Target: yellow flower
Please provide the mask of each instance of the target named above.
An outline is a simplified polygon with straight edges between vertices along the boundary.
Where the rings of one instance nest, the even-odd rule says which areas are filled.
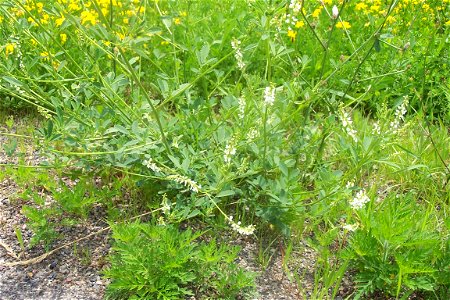
[[[67,35],[65,33],[61,33],[60,36],[61,42],[62,44],[66,43],[67,39]]]
[[[351,28],[351,26],[349,22],[345,21],[341,21],[336,24],[336,28],[340,28],[343,29],[341,28],[347,29]]]
[[[175,24],[177,25],[181,24],[181,22],[180,18],[175,18],[174,21]]]
[[[101,13],[102,11],[103,16],[108,16],[109,14],[109,10],[106,8],[101,8]]]
[[[296,28],[300,28],[304,27],[305,23],[302,21],[297,21],[295,25]]]
[[[370,8],[370,9],[372,12],[376,12],[380,11],[380,5],[372,5]]]
[[[81,9],[81,7],[77,4],[79,3],[71,2],[68,6],[68,10],[71,11],[77,11]]]
[[[36,23],[32,17],[28,17],[27,20],[31,25],[35,25]]]
[[[61,17],[56,19],[55,22],[56,26],[60,27],[65,20],[65,17],[63,16]]]
[[[36,46],[38,43],[36,39],[32,38],[31,40],[31,44],[34,46]]]
[[[449,20],[445,22],[446,27],[447,26],[450,26],[450,20]]]
[[[20,17],[24,16],[25,13],[24,10],[19,9],[19,11],[18,9],[15,13],[16,17]]]
[[[41,20],[40,18],[40,23],[43,24],[48,24],[49,22],[49,17],[51,17],[47,14],[45,12],[42,16]]]
[[[312,16],[314,18],[318,18],[322,10],[322,6],[318,8],[313,11]]]
[[[296,38],[297,32],[289,29],[288,32],[288,37],[292,40],[290,41],[294,42]]]
[[[7,43],[9,44],[6,44],[5,48],[5,52],[6,56],[7,56],[13,53],[15,48],[15,44],[11,43]]]
[[[324,2],[323,0],[324,4],[329,5],[331,5],[333,1],[331,0],[324,0]]]
[[[355,8],[357,11],[364,10],[364,11],[367,10],[367,6],[368,8],[367,4],[363,3],[365,2],[361,2],[357,4],[356,4]]]
[[[396,21],[394,16],[390,16],[392,15],[388,16],[386,19],[386,22],[390,24],[394,23]]]
[[[187,16],[187,12],[186,11],[182,11],[181,13],[180,11],[180,16],[182,17],[186,17]]]
[[[42,12],[43,9],[43,5],[44,6],[42,2],[38,2],[37,4],[36,2],[36,6],[37,8],[39,13]]]
[[[129,24],[129,19],[127,18],[123,18],[123,23],[125,24]]]
[[[3,21],[3,16],[0,15],[0,23],[4,22]]]
[[[95,25],[97,22],[97,17],[95,12],[93,13],[89,11],[83,11],[80,16],[81,17],[81,21],[82,25],[87,24],[85,23],[90,23],[91,25]]]
[[[116,35],[120,40],[124,40],[125,38],[125,34],[118,32],[117,31]]]
[[[49,59],[49,53],[46,51],[42,52],[41,51],[40,56],[46,61],[50,60]]]
[[[59,62],[55,61],[53,61],[52,64],[53,68],[56,70],[59,68],[60,64]]]

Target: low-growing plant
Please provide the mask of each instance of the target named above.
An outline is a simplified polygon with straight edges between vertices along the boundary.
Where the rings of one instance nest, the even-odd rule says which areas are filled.
[[[234,261],[237,256],[239,248],[226,245],[218,246],[214,240],[208,243],[195,241],[205,233],[195,233],[190,230],[180,231],[172,225],[163,226],[146,223],[135,222],[127,224],[114,225],[112,236],[114,240],[110,257],[110,266],[104,273],[106,278],[111,280],[106,293],[106,299],[182,299],[190,295],[200,299],[204,298],[237,299],[235,297],[248,295],[254,285],[253,275],[237,266]]]
[[[354,223],[358,227],[349,233],[349,240],[344,256],[351,261],[352,266],[359,272],[356,274],[357,292],[354,299],[358,299],[377,290],[382,291],[389,295],[398,297],[410,294],[414,291],[425,291],[432,292],[444,288],[449,280],[442,280],[444,274],[450,275],[448,268],[449,261],[447,256],[449,233],[448,228],[438,222],[432,205],[428,205],[426,209],[416,203],[417,199],[412,192],[404,194],[391,194],[379,203],[373,202],[365,209],[359,209],[356,213],[359,219]]]
[[[388,193],[401,185],[403,191],[414,192],[419,211],[440,206],[435,225],[441,224],[448,214],[448,167],[448,132],[435,123],[449,124],[448,61],[449,1],[404,0],[342,1],[263,0],[247,1],[142,1],[120,0],[64,1],[5,0],[0,3],[1,37],[7,42],[0,47],[0,97],[8,97],[8,102],[33,106],[46,121],[36,138],[53,167],[68,167],[80,174],[97,172],[126,177],[127,187],[138,200],[129,204],[130,210],[123,214],[112,201],[104,201],[113,220],[145,209],[159,207],[167,212],[161,221],[171,223],[198,216],[208,221],[225,223],[240,234],[252,234],[256,227],[274,228],[288,238],[295,231],[314,235],[310,242],[321,254],[322,262],[317,269],[315,296],[322,297],[334,296],[346,265],[338,256],[347,241],[346,230],[354,229],[353,224],[343,224],[355,220],[362,224],[351,240],[357,250],[359,234],[369,242],[386,238],[387,231],[375,232],[371,219],[379,223],[378,212],[389,215],[390,210],[373,204],[376,192]],[[40,205],[29,213],[37,231],[50,232],[51,222],[66,214],[87,216],[94,200],[93,186],[82,184],[74,189],[48,189],[57,199],[51,208]],[[369,256],[381,266],[369,275],[382,274],[382,281],[362,281],[360,294],[380,289],[397,296],[420,289],[414,278],[435,278],[434,290],[442,293],[440,276],[409,274],[408,259],[392,254],[399,272],[389,268],[382,252]],[[191,293],[192,275],[182,271],[172,285],[165,283],[162,289],[177,296]],[[20,186],[27,189],[34,172],[25,166],[17,166],[15,175]],[[1,146],[11,154],[17,150],[12,134],[9,143]],[[271,260],[262,244],[260,256],[264,266]],[[449,257],[443,256],[432,268],[444,269]],[[354,212],[372,200],[367,216]],[[408,240],[392,244],[409,254]],[[409,208],[401,218],[420,217]],[[428,263],[427,257],[414,257],[418,265]],[[222,289],[225,281],[215,282],[214,290]],[[397,205],[410,207],[404,196]],[[408,229],[403,227],[397,234],[409,236]],[[192,263],[181,256],[179,261],[188,266]],[[407,113],[419,116],[407,121]],[[187,245],[183,251],[197,253]],[[143,234],[136,224],[136,237]],[[393,273],[396,285],[388,282]],[[151,247],[135,242],[135,247]],[[153,251],[169,251],[162,246]],[[426,124],[424,129],[411,123]]]

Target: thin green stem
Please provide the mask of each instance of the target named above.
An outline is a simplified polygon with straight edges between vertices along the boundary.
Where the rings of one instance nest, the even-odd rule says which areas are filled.
[[[117,48],[122,58],[122,60],[126,67],[127,72],[131,76],[133,80],[138,86],[148,103],[150,107],[157,124],[158,128],[160,132],[161,138],[166,150],[170,155],[172,152],[165,135],[164,129],[162,125],[158,111],[157,111],[152,99],[143,85],[142,82],[131,65],[129,61],[126,57],[125,53],[121,46]],[[109,30],[112,30],[99,6],[97,0],[92,0],[94,5],[95,9],[103,21],[103,23],[107,26]]]

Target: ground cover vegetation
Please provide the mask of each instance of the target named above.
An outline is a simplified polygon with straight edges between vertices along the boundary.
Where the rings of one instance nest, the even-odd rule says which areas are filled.
[[[198,238],[228,232],[271,241],[284,240],[286,264],[292,258],[289,252],[305,239],[318,253],[314,299],[334,298],[345,273],[352,274],[354,289],[350,299],[366,299],[376,294],[405,300],[414,293],[428,299],[448,299],[450,280],[449,202],[450,198],[450,84],[450,1],[397,0],[249,1],[213,1],[51,0],[5,0],[0,3],[0,107],[6,112],[36,111],[43,123],[35,132],[24,135],[2,132],[9,140],[2,146],[7,153],[20,152],[20,138],[31,136],[46,158],[40,167],[30,168],[22,162],[2,166],[2,176],[12,176],[26,191],[20,196],[34,201],[34,205],[22,207],[35,234],[31,244],[44,243],[50,249],[59,227],[83,221],[95,203],[106,207],[112,227],[113,248],[105,276],[111,279],[107,297],[123,299],[176,299],[191,295],[233,299],[250,295],[254,277],[233,264],[239,249]],[[124,190],[134,194],[127,210],[121,212],[114,201]],[[204,225],[199,232],[178,230],[177,226],[185,221]],[[43,186],[56,200],[48,204],[32,186]],[[126,221],[131,217],[153,210],[152,221]],[[68,187],[55,176],[76,178],[76,186]],[[299,274],[285,270],[300,283]],[[6,124],[15,122],[12,118],[5,118]]]

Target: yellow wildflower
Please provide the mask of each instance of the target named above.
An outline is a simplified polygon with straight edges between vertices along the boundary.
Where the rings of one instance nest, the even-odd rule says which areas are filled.
[[[351,28],[351,26],[349,22],[345,21],[341,21],[336,24],[336,28],[338,28],[343,29],[341,28],[347,29]]]
[[[61,17],[56,19],[55,22],[56,26],[60,27],[65,20],[65,17],[63,16]]]
[[[186,11],[182,11],[181,13],[180,11],[180,16],[182,17],[186,17],[187,16],[187,12]]]
[[[50,60],[49,59],[49,53],[46,51],[44,51],[40,53],[40,56],[46,61]]]
[[[40,23],[43,24],[48,24],[49,22],[49,18],[51,17],[47,14],[45,12],[42,16],[41,20],[40,18]]]
[[[450,20],[449,20],[445,22],[446,27],[447,26],[450,26]]]
[[[15,12],[16,17],[20,17],[24,16],[25,13],[24,10],[20,9]]]
[[[58,69],[60,65],[60,63],[56,61],[52,61],[52,65],[54,69],[58,71]]]
[[[38,44],[37,40],[33,38],[32,40],[31,38],[31,43],[34,47],[35,46]]]
[[[68,6],[68,10],[71,11],[77,11],[81,9],[82,8],[78,5],[79,4],[75,2],[71,2]]]
[[[9,44],[6,44],[5,48],[5,52],[6,56],[7,56],[13,53],[15,48],[15,44],[11,43],[7,43]]]
[[[81,21],[82,25],[87,24],[85,23],[90,23],[91,25],[95,25],[97,22],[97,17],[95,12],[93,13],[89,11],[83,11],[80,16],[81,17]]]
[[[43,9],[43,5],[44,6],[42,2],[38,2],[37,4],[36,2],[36,6],[37,8],[39,13],[42,12]]]
[[[380,10],[380,5],[372,5],[370,8],[371,11],[374,12],[379,12]]]
[[[322,7],[318,7],[320,8],[315,9],[312,14],[313,19],[314,18],[318,18],[320,14],[322,11]]]
[[[124,40],[125,38],[125,34],[118,32],[117,31],[116,35],[120,40]]]
[[[181,22],[180,18],[175,18],[174,21],[175,24],[177,25],[181,24]]]
[[[62,44],[66,43],[67,39],[67,35],[65,33],[61,33],[60,36],[61,42]]]
[[[288,37],[292,40],[290,41],[294,42],[296,38],[297,32],[289,29],[288,32]]]
[[[297,21],[295,25],[296,28],[300,28],[304,27],[305,23],[302,21]]]
[[[366,11],[368,7],[367,4],[363,3],[365,2],[361,2],[357,4],[356,3],[355,9],[358,11],[362,10]]]
[[[390,16],[387,17],[386,20],[387,23],[391,24],[395,22],[395,17],[390,15]]]

